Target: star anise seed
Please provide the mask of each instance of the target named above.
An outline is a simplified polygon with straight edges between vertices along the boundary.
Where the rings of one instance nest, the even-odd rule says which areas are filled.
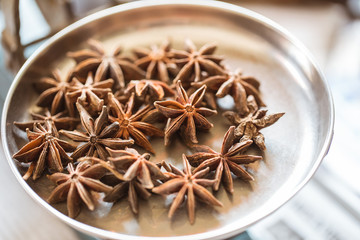
[[[174,72],[177,68],[176,64],[172,61],[173,55],[171,51],[171,46],[169,41],[164,41],[160,47],[156,45],[151,46],[151,49],[141,48],[137,48],[133,50],[133,51],[138,58],[135,62],[135,64],[146,71],[146,79],[160,79],[161,81],[166,83],[170,81],[169,72]]]
[[[241,152],[253,143],[251,140],[247,140],[240,143],[236,143],[234,146],[235,135],[234,134],[235,128],[233,125],[225,134],[222,146],[221,152],[217,152],[208,147],[209,146],[199,145],[193,147],[200,152],[187,156],[192,166],[198,166],[193,172],[199,172],[209,167],[211,171],[215,170],[215,179],[216,181],[212,188],[216,191],[219,189],[220,182],[223,181],[225,189],[229,192],[233,194],[233,181],[231,173],[245,181],[250,181],[255,179],[240,165],[248,164],[262,159],[262,156],[247,155],[243,155]]]
[[[181,81],[178,81],[176,85],[177,96],[176,101],[172,100],[162,101],[156,101],[154,104],[158,111],[168,118],[168,123],[166,127],[165,134],[165,145],[169,144],[171,136],[184,124],[185,128],[184,132],[185,132],[187,139],[191,143],[197,143],[198,141],[196,135],[196,128],[206,130],[207,130],[214,126],[204,117],[208,117],[217,113],[217,111],[202,107],[198,107],[201,103],[201,102],[206,90],[206,85],[195,91],[189,98],[186,92],[182,86]]]
[[[76,146],[59,139],[54,133],[53,129],[49,121],[45,121],[44,125],[37,123],[34,124],[33,131],[27,130],[27,136],[30,142],[21,148],[18,152],[13,155],[13,159],[14,158],[21,162],[27,163],[31,162],[31,163],[27,171],[23,177],[25,181],[32,175],[33,181],[40,177],[46,167],[51,171],[62,172],[63,170],[63,164],[67,164],[67,163],[72,161],[72,158],[67,155],[66,152],[71,152],[75,150]]]
[[[182,157],[183,159],[184,171],[181,171],[174,166],[170,165],[172,171],[174,175],[174,178],[157,187],[153,188],[152,191],[157,194],[168,195],[173,193],[177,193],[177,194],[172,203],[168,215],[169,218],[172,218],[176,210],[180,207],[181,203],[185,200],[185,194],[187,197],[187,208],[189,220],[192,225],[195,221],[195,215],[196,197],[200,200],[210,205],[217,206],[223,206],[221,202],[216,199],[205,187],[213,186],[215,180],[211,180],[203,178],[209,171],[209,167],[195,173],[191,172],[191,167],[184,153]]]
[[[242,117],[238,114],[234,112],[230,111],[224,112],[223,115],[225,117],[229,120],[230,123],[236,126],[235,133],[235,137],[241,141],[252,140],[262,151],[266,150],[265,141],[264,137],[260,130],[269,126],[270,126],[279,120],[285,113],[279,113],[267,115],[267,110],[263,109],[259,109],[254,97],[250,95],[247,100],[248,104],[249,112],[245,117]]]
[[[67,200],[68,217],[74,218],[80,213],[81,207],[81,202],[85,203],[88,209],[92,211],[95,209],[95,201],[96,201],[90,191],[102,192],[106,193],[111,191],[113,188],[102,183],[98,180],[105,174],[106,170],[100,164],[92,165],[92,166],[87,162],[80,162],[75,169],[71,163],[69,163],[67,168],[68,174],[64,173],[55,173],[47,177],[52,181],[58,185],[52,192],[47,201],[51,204],[61,202]]]
[[[114,79],[121,88],[125,87],[125,79],[131,80],[144,78],[145,72],[138,67],[122,54],[122,48],[118,47],[113,51],[109,53],[106,52],[103,46],[99,41],[93,39],[89,39],[88,43],[91,48],[73,52],[68,53],[68,56],[74,58],[78,64],[75,68],[75,72],[81,75],[90,71],[96,71],[95,78],[95,82],[101,81],[110,77],[110,78]]]
[[[109,101],[108,105],[112,111],[109,117],[111,122],[119,122],[120,128],[117,133],[116,137],[120,137],[124,139],[129,139],[131,135],[135,142],[135,143],[151,153],[155,153],[149,141],[146,136],[157,136],[161,137],[164,136],[163,131],[159,129],[148,123],[141,121],[141,119],[151,108],[150,104],[139,110],[133,114],[134,102],[134,92],[131,96],[124,108],[120,103],[114,96],[113,94],[109,93],[108,97]]]
[[[198,50],[194,44],[190,39],[187,39],[185,43],[186,45],[186,51],[178,50],[171,50],[175,58],[173,61],[182,67],[177,75],[174,80],[175,84],[178,80],[182,80],[185,84],[185,82],[196,82],[201,81],[202,77],[202,72],[206,72],[208,76],[219,75],[225,75],[225,70],[220,64],[223,59],[224,58],[214,55],[213,54],[217,48],[216,44],[207,44],[203,46]]]
[[[76,103],[77,108],[79,112],[82,125],[86,132],[81,132],[76,130],[72,131],[60,130],[60,134],[61,134],[77,142],[84,142],[85,144],[79,146],[74,152],[71,156],[74,160],[85,156],[100,157],[101,159],[105,159],[110,155],[106,149],[107,147],[111,149],[118,149],[123,148],[130,145],[135,142],[132,140],[123,140],[119,138],[115,137],[120,128],[119,123],[115,122],[109,125],[107,107],[103,105],[102,111],[99,116],[94,122],[94,120],[80,103]]]

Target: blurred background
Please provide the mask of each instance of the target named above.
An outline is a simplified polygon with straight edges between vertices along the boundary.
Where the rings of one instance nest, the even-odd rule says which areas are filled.
[[[360,131],[360,60],[360,0],[335,0],[331,1],[319,0],[253,0],[251,1],[227,1],[253,10],[279,23],[304,43],[313,55],[326,77],[331,87],[335,104],[336,115],[334,139],[329,153],[313,178],[297,195],[278,211],[250,228],[243,234],[233,239],[289,240],[308,239],[324,240],[339,239],[359,239],[360,231],[360,155],[358,151]],[[129,1],[111,0],[2,0],[0,4],[0,23],[1,35],[0,58],[0,107],[1,109],[14,76],[24,62],[47,38],[73,22],[96,11]],[[0,199],[0,239],[35,239],[39,240],[48,239],[94,239],[79,233],[65,225],[36,204],[22,189],[11,172],[0,147],[0,187],[3,192]]]

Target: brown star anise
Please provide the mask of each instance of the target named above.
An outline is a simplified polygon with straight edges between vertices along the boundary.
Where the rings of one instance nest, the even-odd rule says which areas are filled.
[[[140,99],[144,99],[145,102],[152,102],[157,100],[161,100],[166,96],[170,96],[174,95],[174,92],[168,84],[161,81],[144,79],[142,80],[132,80],[127,86],[126,92],[135,92],[136,96],[140,98]]]
[[[76,103],[77,108],[80,115],[81,123],[86,132],[80,132],[76,130],[72,131],[60,130],[60,134],[61,134],[77,142],[82,142],[86,143],[77,148],[71,156],[74,160],[84,156],[99,157],[102,159],[106,159],[109,155],[106,148],[115,149],[123,148],[130,145],[135,142],[132,140],[124,140],[115,137],[115,136],[120,128],[119,123],[115,122],[109,125],[108,124],[108,114],[107,107],[103,105],[102,111],[99,116],[95,121],[80,103]]]
[[[111,122],[117,122],[120,124],[120,128],[117,133],[116,137],[120,137],[124,139],[129,139],[131,135],[135,142],[135,143],[151,153],[155,153],[149,141],[146,136],[157,136],[161,137],[164,136],[163,131],[159,129],[148,123],[141,121],[141,119],[151,108],[150,104],[134,113],[132,113],[134,106],[134,93],[133,93],[124,108],[120,103],[114,96],[113,94],[109,93],[108,98],[109,103],[108,104],[111,110],[112,110],[109,118]]]
[[[164,41],[160,47],[155,45],[151,46],[151,49],[141,48],[137,48],[133,50],[133,51],[138,58],[135,62],[135,64],[146,71],[146,79],[152,79],[157,78],[164,82],[170,82],[169,74],[169,70],[173,70],[173,71],[177,68],[176,64],[172,61],[173,55],[171,51],[171,46],[169,41]]]
[[[168,145],[171,137],[183,124],[186,120],[186,126],[184,131],[187,138],[186,141],[190,141],[190,143],[197,143],[196,128],[206,130],[207,130],[214,126],[204,117],[207,117],[216,114],[216,110],[212,110],[207,108],[197,106],[201,104],[201,102],[206,90],[206,86],[203,86],[196,91],[189,97],[186,92],[182,86],[181,81],[178,81],[176,85],[177,96],[176,101],[172,100],[162,101],[156,101],[154,104],[158,111],[168,118],[168,123],[166,127],[165,134],[165,145]]]
[[[95,201],[96,201],[90,191],[102,192],[106,193],[112,190],[112,187],[106,185],[102,183],[98,180],[105,174],[106,170],[100,164],[92,165],[85,161],[78,164],[74,170],[73,164],[69,163],[67,168],[68,174],[64,173],[55,173],[47,177],[52,181],[58,185],[52,192],[47,201],[51,204],[61,202],[67,200],[68,217],[74,218],[80,213],[81,207],[81,202],[85,203],[88,209],[92,211],[95,209]]]
[[[81,75],[90,71],[94,71],[96,68],[95,82],[98,82],[110,77],[116,81],[122,89],[125,85],[125,79],[140,79],[144,77],[145,73],[138,67],[130,61],[130,59],[122,55],[122,48],[118,47],[113,51],[109,53],[106,52],[102,44],[98,41],[92,39],[87,42],[91,48],[69,53],[67,55],[75,59],[78,64],[75,68],[75,72]]]
[[[200,200],[210,205],[217,206],[223,206],[221,202],[216,199],[205,187],[213,186],[215,180],[211,180],[203,178],[209,171],[209,167],[195,173],[191,172],[191,167],[185,155],[183,154],[183,159],[184,171],[181,171],[174,166],[170,165],[174,178],[157,187],[153,188],[152,190],[154,193],[166,195],[178,192],[172,203],[168,215],[169,218],[172,218],[175,212],[180,206],[180,205],[185,199],[185,194],[187,197],[187,207],[189,220],[192,225],[195,220],[195,214],[196,196]]]
[[[61,112],[54,115],[51,114],[48,109],[45,109],[44,114],[36,113],[32,112],[31,115],[34,120],[29,121],[25,122],[14,122],[14,126],[15,125],[22,130],[26,130],[26,128],[32,129],[35,123],[45,124],[45,121],[49,121],[52,127],[52,131],[57,134],[57,129],[71,129],[75,127],[80,120],[76,118],[66,116],[66,112]]]
[[[43,90],[37,101],[37,106],[47,107],[51,106],[50,110],[52,115],[54,115],[60,111],[64,109],[64,105],[69,110],[70,102],[67,96],[66,97],[67,89],[70,84],[72,73],[73,72],[69,72],[66,76],[62,77],[59,69],[55,69],[52,74],[53,74],[53,78],[47,77],[42,78],[36,83],[36,87]]]
[[[54,131],[49,121],[45,121],[44,125],[37,123],[34,124],[33,131],[27,130],[27,136],[30,142],[21,148],[18,152],[13,155],[13,158],[17,159],[18,161],[27,163],[31,162],[31,163],[26,173],[23,177],[26,181],[32,174],[33,179],[35,180],[40,177],[46,166],[50,171],[63,172],[63,164],[67,164],[69,162],[73,159],[67,155],[66,152],[71,152],[75,150],[77,146],[67,143],[66,141],[60,140]]]
[[[74,116],[74,112],[73,103],[76,103],[78,101],[84,106],[88,107],[90,111],[94,112],[101,111],[104,104],[103,98],[107,96],[108,93],[111,93],[111,88],[113,85],[113,80],[111,79],[99,82],[94,82],[93,77],[91,72],[89,72],[88,76],[84,84],[80,82],[77,78],[73,78],[71,85],[68,89],[67,95],[71,102],[71,107],[69,112],[71,116]]]
[[[242,117],[238,114],[234,112],[230,111],[224,112],[223,115],[225,117],[229,120],[230,123],[236,126],[235,133],[235,137],[241,141],[245,141],[249,139],[251,140],[263,151],[266,149],[264,135],[258,131],[264,128],[270,126],[280,119],[285,113],[279,113],[268,115],[266,115],[268,110],[263,109],[259,109],[254,97],[250,95],[247,100],[248,104],[249,112],[245,117]]]
[[[185,42],[186,47],[186,51],[178,50],[172,50],[175,59],[173,61],[177,64],[181,66],[181,69],[177,75],[174,80],[175,84],[178,80],[182,80],[183,83],[195,81],[196,82],[200,81],[202,77],[202,72],[206,72],[208,76],[219,75],[225,75],[225,70],[220,64],[223,59],[224,58],[214,55],[213,54],[217,48],[216,44],[207,44],[203,46],[198,50],[194,44],[189,38]]]
[[[224,187],[228,192],[233,193],[233,180],[231,174],[231,172],[238,177],[246,181],[255,180],[241,165],[248,164],[262,159],[262,156],[245,155],[241,154],[242,151],[252,144],[252,140],[247,140],[240,143],[233,145],[235,138],[234,132],[236,127],[232,126],[226,133],[223,141],[222,148],[220,153],[213,150],[207,146],[201,145],[195,146],[194,149],[201,151],[187,157],[192,165],[198,166],[193,172],[199,172],[209,167],[211,171],[215,169],[215,179],[216,181],[212,188],[216,191],[220,188],[219,187],[221,180],[224,182]]]
[[[243,76],[241,70],[236,70],[235,72],[231,72],[224,76],[213,76],[209,78],[204,80],[203,83],[211,89],[218,89],[216,93],[216,97],[221,98],[227,95],[231,95],[233,97],[236,109],[240,115],[246,115],[249,111],[246,100],[248,95],[253,95],[258,105],[262,106],[266,106],[261,99],[259,89],[260,85],[259,81],[252,77],[247,77]]]

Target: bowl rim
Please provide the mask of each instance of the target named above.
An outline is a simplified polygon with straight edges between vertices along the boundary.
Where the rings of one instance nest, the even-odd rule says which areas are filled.
[[[123,4],[99,11],[81,19],[65,28],[50,38],[37,49],[24,64],[16,75],[7,94],[3,108],[1,124],[1,136],[4,153],[12,171],[21,185],[30,196],[40,205],[67,224],[74,228],[92,236],[103,237],[113,239],[146,239],[151,240],[165,237],[150,237],[130,235],[110,231],[91,226],[68,217],[54,208],[38,195],[34,191],[23,179],[10,153],[6,139],[6,127],[7,113],[9,110],[10,101],[21,79],[31,65],[43,51],[59,40],[64,36],[89,23],[110,15],[130,10],[146,7],[173,5],[204,7],[211,7],[216,8],[221,11],[229,11],[233,13],[243,15],[254,21],[258,22],[285,38],[295,47],[301,51],[307,60],[318,74],[325,87],[325,92],[329,106],[329,115],[330,121],[324,143],[311,169],[298,185],[286,197],[282,197],[276,206],[266,212],[259,217],[256,217],[241,228],[236,228],[236,222],[234,222],[206,232],[191,235],[167,237],[165,239],[185,239],[206,239],[227,238],[243,232],[251,225],[266,217],[278,209],[294,196],[311,178],[328,152],[332,141],[335,116],[334,115],[334,105],[329,85],[313,57],[300,41],[295,38],[285,29],[273,21],[257,13],[242,7],[228,3],[212,0],[205,0],[190,2],[186,2],[179,0],[143,0]]]

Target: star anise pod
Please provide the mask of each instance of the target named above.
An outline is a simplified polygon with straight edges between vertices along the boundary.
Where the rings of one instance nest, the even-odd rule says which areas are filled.
[[[111,110],[112,110],[109,118],[111,122],[119,122],[120,128],[116,136],[125,139],[133,138],[136,144],[142,147],[146,150],[152,153],[155,153],[149,141],[146,136],[157,136],[161,137],[164,136],[163,131],[159,129],[148,123],[141,121],[141,119],[151,108],[150,104],[134,113],[133,114],[134,102],[134,95],[133,93],[124,108],[120,103],[113,95],[114,94],[109,93],[108,98],[109,103],[108,104]]]
[[[92,165],[85,161],[78,164],[74,170],[73,164],[69,163],[67,168],[68,174],[64,173],[55,173],[47,177],[52,181],[58,185],[52,192],[47,201],[51,204],[61,202],[67,200],[68,217],[74,218],[80,213],[82,201],[86,205],[89,210],[93,211],[95,208],[95,203],[96,201],[90,191],[101,192],[107,193],[111,191],[112,187],[104,184],[98,180],[105,174],[106,170],[100,164]]]
[[[170,80],[169,74],[169,70],[174,72],[177,67],[175,63],[172,61],[173,55],[171,51],[171,46],[169,41],[164,41],[160,47],[156,45],[151,46],[151,49],[141,48],[137,48],[133,50],[133,51],[138,58],[135,62],[135,64],[146,71],[146,79],[159,79],[164,82],[169,82]]]
[[[162,101],[156,101],[154,104],[158,111],[168,118],[168,123],[166,127],[165,134],[165,145],[168,145],[171,137],[184,123],[185,125],[185,135],[190,143],[197,143],[196,129],[200,129],[207,130],[214,126],[204,117],[207,117],[216,114],[216,110],[212,110],[207,108],[202,107],[198,107],[201,103],[201,102],[206,90],[206,86],[203,86],[188,97],[187,93],[182,86],[181,81],[178,81],[176,85],[177,96],[176,101],[172,100]]]
[[[136,96],[141,99],[144,99],[145,102],[152,102],[157,100],[161,100],[166,96],[170,96],[174,95],[174,92],[168,84],[161,81],[146,79],[142,79],[144,80],[132,80],[127,86],[126,92],[135,92]]]
[[[227,95],[231,95],[233,97],[236,109],[240,115],[244,115],[248,113],[249,109],[247,105],[247,96],[252,95],[254,96],[256,101],[259,106],[266,106],[260,97],[260,93],[259,89],[260,85],[259,81],[253,77],[249,77],[243,76],[241,70],[236,70],[235,72],[231,72],[224,76],[213,76],[203,81],[205,85],[212,89],[218,89],[216,93],[216,97],[221,98]]]
[[[84,142],[85,144],[79,146],[74,152],[71,156],[74,160],[84,156],[99,157],[102,159],[106,159],[109,155],[106,148],[115,149],[123,148],[130,145],[135,142],[132,140],[124,140],[115,137],[120,128],[119,123],[115,122],[109,125],[108,124],[108,114],[107,107],[103,105],[102,111],[99,116],[95,121],[80,103],[76,103],[77,108],[80,115],[81,123],[86,132],[81,132],[76,130],[72,131],[60,130],[60,134],[61,134],[77,142]]]
[[[212,90],[207,87],[206,90],[205,94],[204,94],[202,106],[206,107],[207,106],[212,109],[217,109],[217,105],[216,100],[217,98],[215,94]],[[187,94],[190,95],[194,93],[197,89],[201,88],[203,84],[197,84],[198,83],[202,83],[202,81],[196,83],[196,85],[191,84],[191,87],[187,89]]]
[[[199,82],[202,78],[202,72],[206,72],[207,76],[220,75],[225,75],[225,70],[220,64],[223,58],[215,55],[213,55],[217,47],[216,44],[207,44],[203,46],[198,50],[194,44],[190,39],[187,39],[185,43],[186,45],[186,51],[178,50],[171,50],[175,58],[173,61],[182,67],[177,75],[174,80],[175,84],[179,80],[183,81],[183,83],[190,82]]]
[[[109,53],[106,52],[102,44],[98,41],[92,39],[87,42],[91,48],[73,52],[68,53],[68,56],[73,57],[78,64],[74,71],[81,75],[90,71],[94,71],[94,73],[96,68],[95,82],[101,81],[110,77],[116,81],[122,89],[125,85],[125,79],[140,79],[144,77],[145,73],[141,69],[131,62],[129,58],[124,56],[122,53],[122,48],[118,47],[113,51]]]
[[[166,178],[159,168],[156,164],[149,161],[150,157],[150,153],[139,154],[135,149],[131,148],[127,148],[124,150],[110,150],[109,148],[110,156],[112,156],[107,159],[118,169],[126,171],[122,179],[126,181],[130,181],[137,178],[139,182],[144,188],[149,189],[154,188],[153,179],[158,180],[162,180]]]
[[[267,110],[263,109],[259,109],[254,97],[250,95],[247,100],[249,109],[249,114],[244,117],[242,117],[238,114],[234,112],[230,111],[224,112],[223,115],[225,117],[229,120],[230,123],[236,126],[235,133],[235,137],[241,141],[245,141],[249,139],[251,140],[263,151],[266,149],[264,137],[260,130],[273,124],[278,121],[278,119],[282,117],[285,113],[279,113],[267,115]]]
[[[99,82],[94,82],[94,80],[91,72],[89,72],[88,76],[84,84],[80,82],[77,78],[73,78],[71,85],[68,89],[67,95],[71,102],[71,107],[69,112],[72,117],[74,114],[73,103],[76,103],[78,101],[84,106],[88,107],[90,111],[94,112],[101,111],[104,104],[103,98],[107,96],[107,94],[111,92],[111,88],[113,85],[113,80],[111,79]]]
[[[32,112],[31,115],[33,119],[29,121],[25,122],[14,122],[14,126],[15,125],[22,130],[26,130],[26,128],[32,129],[35,123],[45,124],[45,121],[50,121],[50,123],[52,127],[52,131],[56,133],[57,135],[57,129],[71,129],[75,127],[80,120],[76,118],[66,116],[66,112],[61,112],[54,115],[51,114],[48,109],[45,109],[43,115],[39,113],[36,113]]]
[[[31,162],[31,163],[26,173],[23,177],[26,181],[32,174],[33,180],[39,178],[46,167],[51,171],[62,172],[63,170],[63,164],[67,164],[69,162],[73,159],[67,155],[66,152],[73,152],[77,147],[64,141],[59,139],[54,132],[52,127],[49,121],[45,121],[44,125],[37,123],[34,124],[33,131],[27,130],[27,136],[30,142],[21,148],[18,152],[13,155],[13,159],[14,158],[21,162],[27,163]]]
[[[181,171],[174,166],[170,165],[172,171],[175,176],[170,180],[159,186],[152,189],[154,193],[166,195],[174,193],[178,193],[177,194],[172,203],[168,215],[169,218],[172,218],[176,210],[180,207],[181,203],[185,200],[185,194],[187,197],[187,207],[189,220],[192,225],[195,221],[195,213],[196,197],[203,202],[209,205],[218,206],[223,206],[221,202],[216,199],[205,187],[213,186],[215,180],[211,180],[203,178],[209,171],[209,167],[195,173],[191,172],[191,167],[185,155],[183,154],[183,159],[184,171]]]
[[[235,128],[233,125],[225,134],[221,150],[221,152],[217,152],[213,150],[208,146],[200,145],[195,146],[194,149],[200,151],[190,156],[187,156],[192,166],[198,166],[193,172],[199,172],[209,167],[211,171],[215,170],[215,179],[216,181],[212,188],[216,191],[218,191],[221,180],[222,180],[225,188],[228,192],[233,193],[233,181],[231,173],[245,181],[249,181],[254,180],[253,176],[249,173],[240,165],[248,164],[262,159],[262,156],[246,155],[240,153],[252,144],[252,140],[247,140],[240,143],[236,143],[234,146],[235,135],[234,134]]]
[[[36,87],[42,90],[42,92],[39,97],[37,101],[37,105],[43,107],[50,107],[51,114],[54,115],[60,111],[65,109],[64,106],[69,110],[70,102],[67,96],[66,97],[67,89],[70,84],[72,73],[73,72],[69,72],[66,76],[61,76],[61,73],[59,69],[55,69],[53,72],[53,77],[46,77],[42,78],[36,83]]]

